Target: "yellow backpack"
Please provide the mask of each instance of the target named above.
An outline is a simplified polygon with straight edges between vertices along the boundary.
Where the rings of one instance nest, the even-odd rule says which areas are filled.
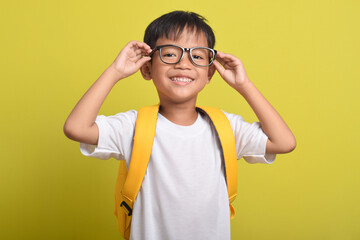
[[[116,184],[115,199],[115,214],[117,218],[119,231],[126,240],[130,238],[132,212],[134,203],[146,172],[152,149],[153,142],[155,134],[157,117],[159,109],[159,105],[142,107],[138,112],[135,131],[133,149],[129,169],[127,172],[125,160],[120,160],[118,176]],[[234,207],[231,204],[234,200],[237,194],[237,161],[235,141],[232,129],[226,115],[219,109],[212,107],[196,106],[207,113],[215,127],[221,143],[225,164],[225,169],[229,201],[231,220],[235,215]]]

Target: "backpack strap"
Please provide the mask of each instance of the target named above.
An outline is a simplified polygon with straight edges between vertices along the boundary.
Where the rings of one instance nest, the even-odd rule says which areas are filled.
[[[235,140],[233,132],[229,121],[223,111],[219,109],[214,107],[202,106],[196,106],[206,112],[210,118],[215,127],[217,133],[220,140],[224,159],[225,163],[225,170],[227,185],[229,199],[229,203],[231,215],[231,219],[233,219],[235,215],[235,211],[231,203],[235,200],[237,193],[237,160]]]
[[[122,190],[123,201],[120,205],[126,209],[129,216],[131,216],[134,203],[141,186],[144,177],[146,172],[150,157],[153,143],[155,135],[157,116],[159,109],[159,105],[154,105],[141,108],[138,112],[136,123],[135,133],[134,138],[134,142],[131,159],[128,172],[127,177]]]

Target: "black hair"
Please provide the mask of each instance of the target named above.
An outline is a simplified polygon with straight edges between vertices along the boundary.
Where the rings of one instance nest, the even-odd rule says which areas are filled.
[[[145,31],[144,42],[150,46],[151,48],[155,48],[156,41],[160,38],[164,37],[170,39],[175,39],[179,38],[185,28],[190,31],[196,31],[196,34],[204,33],[207,39],[209,49],[210,48],[214,48],[215,42],[215,36],[211,27],[206,23],[207,21],[205,18],[198,14],[193,12],[183,11],[174,11],[163,15],[156,19],[151,23],[148,26]]]

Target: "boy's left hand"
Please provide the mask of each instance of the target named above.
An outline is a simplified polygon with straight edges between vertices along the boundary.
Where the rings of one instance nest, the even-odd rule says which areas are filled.
[[[246,84],[250,82],[250,81],[247,75],[243,64],[241,60],[234,56],[230,54],[223,53],[218,51],[216,57],[216,61],[212,62],[220,75],[230,86],[239,91],[241,91]]]
[[[232,55],[218,52],[216,59],[213,63],[215,67],[223,79],[243,96],[255,113],[259,120],[263,130],[268,137],[266,148],[266,153],[286,153],[292,151],[296,145],[296,141],[294,136],[282,118],[255,86],[251,82],[248,77],[242,62],[239,59]]]

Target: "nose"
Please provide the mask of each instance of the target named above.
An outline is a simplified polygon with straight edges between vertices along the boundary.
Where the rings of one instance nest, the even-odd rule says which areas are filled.
[[[188,69],[192,67],[193,65],[193,63],[191,59],[190,52],[191,51],[185,51],[183,57],[179,63],[175,64],[175,67],[179,68]]]

